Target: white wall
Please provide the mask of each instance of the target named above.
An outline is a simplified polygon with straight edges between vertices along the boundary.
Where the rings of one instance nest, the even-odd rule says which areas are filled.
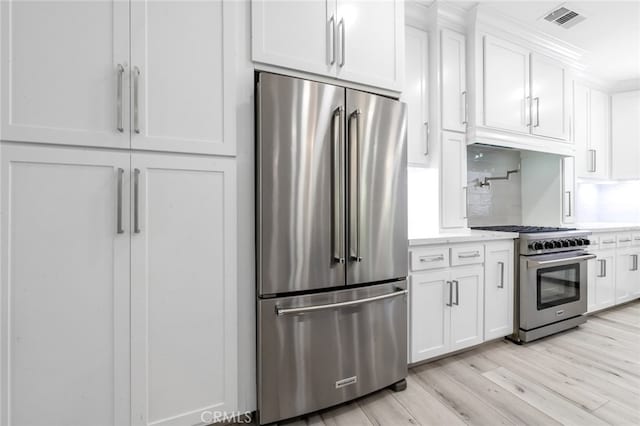
[[[410,239],[415,238],[422,238],[437,233],[439,229],[439,170],[436,168],[430,168],[408,167],[408,236]]]
[[[607,182],[601,183],[580,182],[577,184],[576,207],[576,218],[579,223],[601,222],[622,223],[640,223],[640,181],[629,181],[625,182]]]

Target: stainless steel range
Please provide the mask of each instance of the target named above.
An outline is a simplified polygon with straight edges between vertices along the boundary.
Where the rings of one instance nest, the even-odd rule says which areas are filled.
[[[517,342],[527,342],[574,327],[586,322],[587,302],[587,260],[597,257],[586,250],[590,244],[589,236],[592,232],[567,228],[529,227],[523,226],[493,226],[473,228],[478,229],[520,233],[515,249],[515,268],[516,272],[514,330],[513,340]]]

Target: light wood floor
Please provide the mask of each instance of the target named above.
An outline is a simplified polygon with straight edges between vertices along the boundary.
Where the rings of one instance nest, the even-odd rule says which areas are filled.
[[[504,341],[492,343],[459,355],[416,367],[410,370],[407,390],[396,393],[385,390],[307,418],[281,423],[288,426],[309,425],[485,425],[489,426],[510,424],[527,425],[640,425],[640,302],[632,302],[621,307],[591,316],[586,324],[578,328],[522,346]]]

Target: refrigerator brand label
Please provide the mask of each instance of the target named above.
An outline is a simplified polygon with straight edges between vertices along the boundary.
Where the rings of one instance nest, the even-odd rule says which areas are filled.
[[[338,381],[336,383],[336,387],[337,389],[340,388],[353,384],[357,383],[357,376],[353,376],[353,377],[346,378]]]

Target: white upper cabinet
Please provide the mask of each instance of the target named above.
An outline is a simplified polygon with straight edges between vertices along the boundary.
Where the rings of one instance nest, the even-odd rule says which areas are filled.
[[[607,179],[609,177],[610,149],[609,131],[610,127],[609,113],[610,109],[609,97],[606,93],[574,83],[574,138],[576,146],[576,177]]]
[[[371,2],[348,0],[312,0],[308,1],[252,0],[252,58],[257,62],[312,73],[399,92],[402,88],[404,73],[404,2],[400,0],[386,0]]]
[[[430,128],[428,107],[429,103],[428,80],[428,35],[425,31],[410,27],[406,27],[406,50],[405,88],[402,100],[408,104],[408,164],[414,166],[429,166],[434,159],[430,152]]]
[[[197,1],[173,2],[152,0],[140,1],[131,1],[131,72],[132,148],[167,151],[230,155],[235,153],[235,94],[234,75],[235,71],[234,18],[232,2],[214,1]]]
[[[443,130],[465,132],[468,121],[468,100],[466,84],[466,39],[464,35],[450,30],[442,30],[440,34],[441,44],[441,87],[442,106],[441,110]]]
[[[640,91],[629,92],[614,94],[611,99],[611,149],[611,162],[612,166],[611,173],[612,178],[617,179],[636,179],[640,178]]]
[[[335,74],[337,55],[337,0],[312,0],[306,1],[288,0],[252,0],[252,53],[254,61],[324,75]]]
[[[81,1],[61,2],[0,1],[0,82],[0,140],[129,148],[128,120],[129,76],[129,4],[114,0],[94,2]]]
[[[531,54],[531,111],[532,117],[531,132],[535,135],[558,139],[566,140],[568,136],[567,81],[565,66],[559,62],[545,56],[537,54]]]
[[[484,36],[484,101],[482,105],[484,109],[484,125],[500,129],[523,133],[528,133],[530,124],[529,105],[529,51],[519,46],[491,36]]]
[[[450,228],[465,227],[467,224],[467,160],[465,134],[450,132],[442,132],[442,160],[441,177],[442,181],[441,202],[441,228]]]

